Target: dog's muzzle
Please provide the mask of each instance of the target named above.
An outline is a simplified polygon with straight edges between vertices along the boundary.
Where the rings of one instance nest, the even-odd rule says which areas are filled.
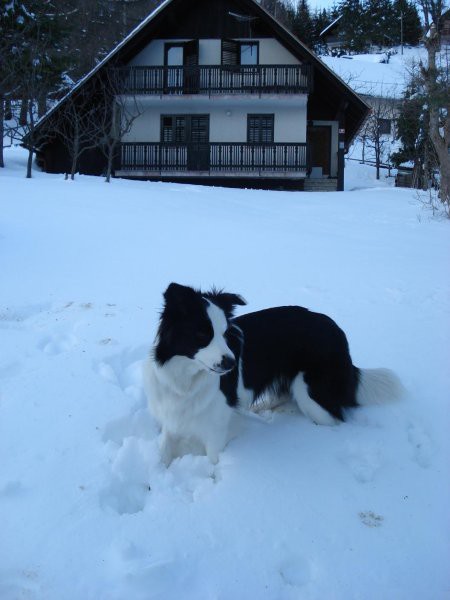
[[[220,374],[224,374],[232,370],[236,367],[236,360],[231,356],[223,356],[221,361],[220,363],[215,365],[215,370]]]

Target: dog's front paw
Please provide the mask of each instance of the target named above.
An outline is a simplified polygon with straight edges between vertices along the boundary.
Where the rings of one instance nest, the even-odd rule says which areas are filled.
[[[167,433],[162,435],[160,446],[160,452],[161,462],[168,468],[172,462],[174,458],[173,446],[173,442],[171,436]]]

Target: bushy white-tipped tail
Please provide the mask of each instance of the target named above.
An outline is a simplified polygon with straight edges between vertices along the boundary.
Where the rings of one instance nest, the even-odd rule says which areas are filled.
[[[382,404],[391,401],[400,399],[404,392],[404,388],[400,380],[394,372],[388,369],[382,368],[376,369],[359,369],[359,384],[357,390],[357,401],[359,405]]]

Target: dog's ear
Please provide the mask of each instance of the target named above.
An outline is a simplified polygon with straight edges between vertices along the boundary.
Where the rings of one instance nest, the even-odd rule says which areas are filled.
[[[237,306],[243,306],[248,303],[240,295],[231,293],[224,292],[220,292],[213,290],[204,297],[206,297],[211,300],[224,311],[227,317],[230,318],[233,316],[234,308]]]
[[[227,293],[225,292],[220,294],[221,300],[228,304],[231,308],[235,308],[237,306],[245,306],[247,303],[245,299],[240,295],[231,293]]]
[[[166,307],[176,309],[182,312],[187,312],[188,308],[194,300],[198,297],[198,293],[193,288],[176,283],[171,283],[163,294]]]

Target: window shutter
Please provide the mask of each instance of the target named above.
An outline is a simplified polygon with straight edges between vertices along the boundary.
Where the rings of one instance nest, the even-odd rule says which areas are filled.
[[[274,137],[274,114],[249,114],[247,118],[247,137],[248,143],[255,144],[268,144],[273,143]]]
[[[184,66],[197,66],[199,63],[199,40],[192,40],[184,43]]]
[[[167,115],[161,117],[161,141],[164,143],[184,143],[186,140],[186,117],[183,115]]]
[[[199,72],[198,68],[199,60],[199,40],[193,40],[184,43],[184,79],[183,83],[185,92],[191,94],[198,93],[199,83]]]
[[[208,115],[200,115],[198,116],[191,116],[191,141],[194,143],[204,143],[208,141]]]
[[[221,46],[221,65],[239,65],[239,43],[233,40],[226,39],[222,39]]]

